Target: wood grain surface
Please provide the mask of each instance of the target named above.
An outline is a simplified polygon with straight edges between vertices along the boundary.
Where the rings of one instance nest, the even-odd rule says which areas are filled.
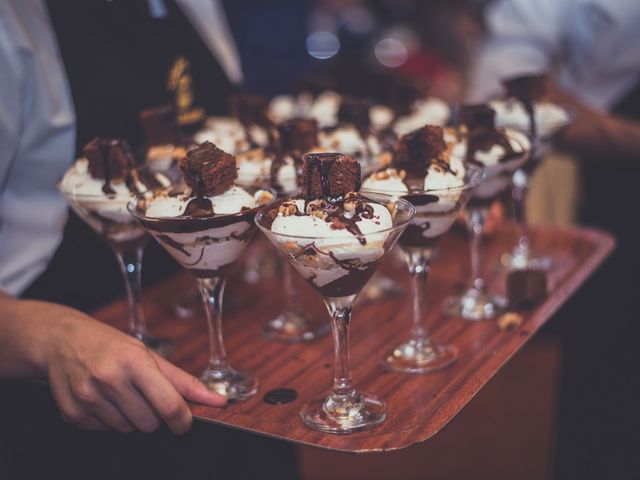
[[[454,343],[460,350],[458,362],[443,371],[420,375],[412,375],[385,371],[379,362],[386,351],[406,338],[409,330],[410,303],[407,274],[396,255],[391,254],[381,269],[385,274],[397,279],[406,293],[394,298],[356,305],[351,324],[351,362],[355,385],[359,390],[375,393],[388,403],[388,418],[383,424],[369,431],[341,436],[320,433],[307,429],[297,414],[303,402],[328,393],[332,378],[333,348],[330,336],[310,344],[291,345],[275,343],[260,336],[260,325],[278,313],[282,305],[281,279],[277,254],[263,239],[257,239],[246,253],[245,261],[255,273],[248,276],[240,264],[225,291],[224,336],[231,364],[234,368],[253,372],[261,379],[260,391],[254,398],[219,409],[191,405],[194,415],[199,419],[299,443],[335,450],[358,452],[397,450],[429,439],[447,424],[580,286],[614,248],[614,239],[604,232],[583,228],[537,227],[530,232],[534,251],[552,257],[554,265],[548,276],[549,294],[534,310],[522,311],[523,323],[511,331],[500,331],[495,320],[476,322],[446,317],[441,310],[442,302],[448,295],[461,290],[469,274],[469,260],[467,242],[463,235],[452,232],[443,239],[441,253],[434,263],[428,284],[428,324],[436,341]],[[195,374],[203,369],[207,360],[206,325],[200,305],[195,300],[195,282],[184,273],[145,290],[145,309],[152,333],[170,338],[176,343],[171,361]],[[505,226],[486,238],[484,245],[484,273],[490,289],[505,293],[505,274],[498,265],[498,258],[515,244],[513,227]],[[300,279],[300,302],[320,321],[329,321],[319,297]],[[121,301],[95,312],[96,317],[121,328],[126,326],[126,305]],[[299,397],[291,403],[276,406],[265,403],[261,397],[270,390],[281,387],[294,388]],[[176,314],[174,305],[193,299],[194,316],[183,319]],[[260,282],[255,282],[256,273],[260,275]]]

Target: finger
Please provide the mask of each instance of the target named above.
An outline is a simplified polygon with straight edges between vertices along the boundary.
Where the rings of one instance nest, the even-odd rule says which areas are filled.
[[[191,401],[215,407],[221,407],[226,405],[228,400],[226,396],[210,390],[201,382],[197,378],[172,364],[165,359],[154,354],[156,360],[160,369],[183,397]]]
[[[129,433],[133,431],[134,427],[130,421],[126,418],[123,415],[115,405],[105,398],[104,398],[89,408],[89,411],[104,424],[121,433]]]
[[[70,423],[87,430],[98,431],[110,430],[109,427],[103,422],[81,407],[81,406],[73,397],[68,377],[63,373],[52,372],[49,376],[49,384],[56,403],[65,422]]]
[[[104,423],[119,432],[126,433],[133,431],[133,427],[129,421],[125,419],[117,409],[106,397],[97,386],[95,381],[72,380],[70,383],[70,388],[72,399],[85,411],[100,419]]]
[[[185,433],[190,429],[192,422],[192,415],[184,400],[171,383],[154,364],[154,369],[139,369],[132,372],[134,385],[138,388],[140,392],[148,401],[153,409],[160,418],[165,421],[170,429],[175,433],[180,434]]]
[[[121,388],[105,392],[105,394],[127,420],[137,429],[143,432],[148,433],[157,429],[161,421],[150,405],[133,384],[129,383]]]

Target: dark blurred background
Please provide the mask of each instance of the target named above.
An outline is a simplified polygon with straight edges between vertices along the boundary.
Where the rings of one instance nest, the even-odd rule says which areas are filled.
[[[429,441],[400,452],[353,456],[304,447],[296,450],[303,479],[342,478],[395,479],[515,479],[640,478],[637,406],[640,401],[638,374],[638,314],[621,310],[615,297],[601,295],[603,270],[610,286],[620,274],[620,265],[631,262],[620,251],[479,394],[446,428]],[[270,96],[295,92],[308,85],[373,97],[384,95],[384,81],[390,75],[410,79],[423,85],[427,92],[452,104],[464,100],[470,56],[484,33],[483,12],[488,0],[228,0],[223,1],[242,63],[245,80],[243,90]],[[588,222],[615,230],[617,223],[602,225],[583,215],[589,190],[566,199],[553,195],[581,189],[580,158],[570,151],[551,157],[536,173],[528,205],[529,215],[534,221],[567,224]],[[122,295],[120,275],[111,255],[107,251],[74,274],[81,278],[99,270],[108,288],[91,290],[81,299],[72,287],[61,292],[60,300],[84,309],[107,303]],[[147,284],[177,270],[160,248],[151,244],[146,253],[144,278]],[[200,424],[189,441],[195,445],[205,442],[210,431]],[[87,231],[71,249],[81,249],[83,244],[96,243],[92,232]],[[633,215],[623,206],[609,214],[616,222]],[[625,297],[629,300],[636,278],[626,281]],[[71,268],[56,256],[52,265],[58,269]],[[225,429],[218,429],[217,443],[224,442]],[[243,438],[233,434],[233,443],[242,446]],[[635,177],[626,176],[633,192]],[[272,478],[266,469],[263,478]]]

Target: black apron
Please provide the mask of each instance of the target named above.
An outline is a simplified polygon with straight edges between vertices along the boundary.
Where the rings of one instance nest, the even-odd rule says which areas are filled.
[[[210,114],[226,113],[228,95],[233,89],[224,72],[178,6],[172,1],[166,1],[166,16],[162,18],[151,17],[147,0],[87,0],[69,1],[53,0],[48,2],[51,19],[55,29],[69,80],[77,117],[77,155],[87,142],[96,136],[126,138],[137,152],[141,150],[143,135],[138,119],[140,110],[176,101],[175,95],[168,87],[170,73],[183,58],[189,62],[194,97],[192,110],[201,108]],[[65,228],[63,241],[47,269],[24,294],[24,298],[34,298],[61,303],[86,311],[90,311],[124,294],[124,287],[112,252],[81,219],[72,213]],[[177,265],[165,251],[153,241],[146,246],[143,268],[144,283],[148,284],[178,270]]]
[[[210,114],[226,113],[227,99],[232,87],[220,67],[177,5],[166,0],[167,16],[160,19],[150,18],[147,0],[49,0],[48,5],[69,79],[76,111],[78,128],[77,151],[94,136],[125,137],[136,149],[142,143],[142,133],[136,117],[141,110],[174,100],[173,94],[167,90],[167,77],[177,58],[186,58],[190,65],[196,107],[201,106]],[[188,434],[178,437],[164,430],[148,435],[138,434],[90,433],[63,423],[47,389],[25,382],[5,381],[0,383],[3,409],[0,413],[0,477],[5,478],[87,478],[101,479],[130,478],[203,478],[297,478],[297,470],[292,444],[198,422]],[[54,301],[89,311],[124,294],[123,284],[113,254],[82,221],[72,214],[64,232],[64,239],[48,268],[25,293],[24,297]],[[179,269],[156,242],[148,242],[143,267],[145,283]]]
[[[638,301],[640,294],[640,216],[635,194],[640,187],[640,151],[636,159],[621,161],[615,158],[586,158],[581,162],[583,194],[582,223],[605,229],[616,236],[617,246],[612,255],[558,315],[565,327],[563,378],[559,420],[559,435],[556,478],[630,478],[640,472],[640,458],[637,454],[640,398],[640,349],[638,345],[640,334],[640,312]],[[640,83],[612,108],[613,113],[640,121]]]

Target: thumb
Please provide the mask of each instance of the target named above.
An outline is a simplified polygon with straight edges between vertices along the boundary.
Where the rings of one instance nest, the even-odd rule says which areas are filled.
[[[155,359],[160,369],[181,395],[187,400],[206,405],[216,407],[221,407],[226,405],[227,401],[227,397],[216,392],[210,390],[194,376],[177,367],[168,361],[154,353]]]

